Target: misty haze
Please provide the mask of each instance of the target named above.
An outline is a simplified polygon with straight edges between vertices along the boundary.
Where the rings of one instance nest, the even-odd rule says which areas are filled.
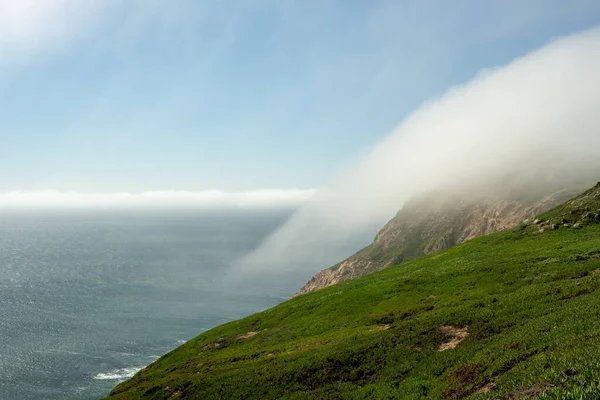
[[[600,399],[600,35],[600,6],[590,1],[417,2],[378,0],[370,2],[236,1],[0,0],[0,399]]]

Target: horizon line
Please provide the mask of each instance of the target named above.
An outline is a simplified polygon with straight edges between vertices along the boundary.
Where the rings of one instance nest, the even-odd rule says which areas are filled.
[[[210,189],[194,191],[188,190],[154,190],[138,192],[90,192],[64,191],[52,189],[30,191],[14,190],[0,193],[0,208],[20,209],[29,208],[61,208],[65,207],[78,208],[109,208],[136,207],[151,208],[175,206],[197,208],[258,208],[291,207],[298,206],[314,197],[318,189],[313,188],[306,189],[288,188],[290,189],[258,189],[242,191],[227,191],[216,189]]]

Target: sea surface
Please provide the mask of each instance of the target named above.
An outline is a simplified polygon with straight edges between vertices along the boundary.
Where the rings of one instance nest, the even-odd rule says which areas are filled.
[[[300,288],[313,272],[273,275],[265,273],[233,280],[231,264],[239,257],[256,247],[262,239],[285,221],[291,211],[163,212],[56,212],[0,213],[0,399],[97,399],[108,393],[115,385],[162,355],[202,332],[220,324],[266,309],[283,301]]]

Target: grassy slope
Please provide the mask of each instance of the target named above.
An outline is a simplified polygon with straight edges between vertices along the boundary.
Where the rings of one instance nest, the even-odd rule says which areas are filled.
[[[530,194],[525,196],[514,193],[507,197],[499,194],[473,198],[471,192],[444,190],[427,193],[406,203],[396,216],[390,220],[378,234],[374,242],[347,259],[319,273],[304,286],[300,293],[309,292],[327,286],[332,275],[336,276],[338,282],[352,279],[421,257],[426,254],[448,248],[460,243],[469,235],[482,236],[486,230],[490,233],[499,230],[501,226],[511,226],[531,217],[534,210],[545,210],[577,195],[587,188],[592,180],[587,179],[588,184],[582,184],[570,182],[569,189],[560,189],[557,182],[549,186],[543,183],[521,189],[517,192]],[[501,213],[494,217],[494,211]]]
[[[309,398],[432,398],[524,398],[528,395],[554,399],[572,398],[597,399],[600,392],[600,225],[594,216],[600,206],[597,187],[579,198],[541,216],[546,225],[565,219],[572,225],[580,220],[581,229],[562,227],[540,233],[540,225],[523,226],[513,231],[498,233],[364,277],[293,299],[264,312],[216,328],[201,335],[161,358],[131,379],[115,388],[110,398],[224,398],[228,399]],[[440,352],[437,347],[448,340],[440,327],[445,325],[468,327],[469,335],[457,348]],[[252,331],[258,334],[245,340],[238,337]],[[489,393],[476,393],[484,388],[490,389]]]

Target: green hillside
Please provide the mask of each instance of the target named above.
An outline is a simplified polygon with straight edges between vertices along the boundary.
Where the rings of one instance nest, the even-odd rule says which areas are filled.
[[[534,223],[469,241],[461,245],[363,277],[295,298],[264,312],[210,330],[164,356],[129,380],[116,387],[109,397],[116,399],[156,398],[287,399],[456,399],[461,398],[484,399],[599,399],[600,392],[600,189],[599,185],[580,196],[540,216]]]
[[[543,212],[551,209],[584,191],[595,180],[584,177],[587,183],[575,182],[566,182],[562,179],[549,183],[542,179],[540,183],[528,179],[529,185],[517,185],[503,194],[497,193],[499,187],[505,188],[506,184],[486,184],[494,187],[486,189],[480,188],[476,191],[471,188],[456,189],[444,188],[424,193],[406,202],[399,211],[378,233],[371,244],[360,251],[339,263],[318,273],[303,286],[298,294],[305,294],[334,284],[353,279],[408,261],[458,245],[474,238],[513,228]]]

